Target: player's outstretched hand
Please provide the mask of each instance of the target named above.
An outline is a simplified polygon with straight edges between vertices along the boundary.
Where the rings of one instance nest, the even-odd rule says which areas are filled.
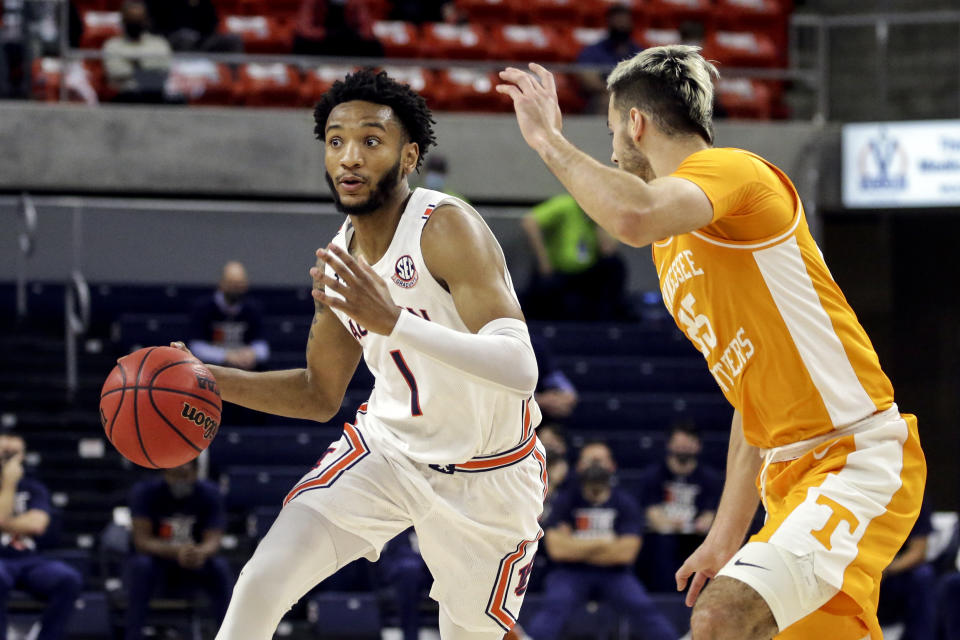
[[[176,349],[181,351],[187,354],[187,355],[196,359],[196,357],[186,346],[184,342],[180,341],[171,342],[169,346]]]
[[[685,602],[688,607],[693,607],[701,591],[709,579],[713,578],[735,553],[736,549],[731,550],[722,549],[718,546],[711,543],[708,537],[686,560],[675,575],[677,590],[682,592],[686,587],[689,580],[690,584],[686,597]]]
[[[529,67],[533,74],[511,67],[500,72],[499,77],[505,82],[496,86],[498,92],[507,95],[512,99],[520,128],[525,141],[535,150],[539,150],[548,138],[553,135],[559,135],[562,129],[562,116],[558,101],[555,77],[542,66],[531,62]]]
[[[316,266],[310,269],[310,274],[316,285],[313,289],[312,296],[316,301],[347,314],[363,328],[384,335],[390,335],[400,315],[400,310],[393,301],[383,279],[362,259],[354,259],[347,251],[331,243],[326,249],[318,249],[316,253],[319,259],[333,270],[338,277],[333,278]],[[328,296],[326,288],[336,294]]]

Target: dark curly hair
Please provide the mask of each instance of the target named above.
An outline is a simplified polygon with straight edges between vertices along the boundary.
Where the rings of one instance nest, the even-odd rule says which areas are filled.
[[[406,84],[401,84],[389,77],[385,71],[376,71],[370,68],[365,68],[348,75],[341,81],[336,81],[330,89],[324,93],[314,110],[315,126],[314,132],[318,140],[325,140],[325,127],[331,111],[339,104],[355,100],[360,100],[390,107],[402,125],[408,140],[417,143],[419,147],[418,171],[430,146],[436,143],[434,132],[432,126],[435,122],[425,100]]]

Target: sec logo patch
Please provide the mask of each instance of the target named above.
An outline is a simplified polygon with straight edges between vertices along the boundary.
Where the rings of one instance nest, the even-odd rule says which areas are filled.
[[[398,259],[395,265],[395,272],[392,276],[392,279],[395,284],[403,288],[411,288],[417,284],[419,276],[415,266],[414,260],[408,255],[404,255]]]

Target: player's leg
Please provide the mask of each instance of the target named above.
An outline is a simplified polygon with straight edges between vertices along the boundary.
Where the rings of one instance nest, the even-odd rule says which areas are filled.
[[[456,624],[446,612],[441,604],[439,615],[439,626],[440,636],[442,640],[502,640],[504,633],[502,630],[487,630],[479,631],[467,629]]]
[[[720,576],[711,581],[697,599],[691,619],[692,640],[769,640],[777,634],[778,628],[770,608],[759,594],[747,584],[726,576]]]
[[[269,640],[286,611],[302,597],[308,590],[346,564],[373,551],[373,546],[366,540],[335,525],[313,508],[292,501],[283,509],[241,572],[234,589],[232,598],[216,640]]]

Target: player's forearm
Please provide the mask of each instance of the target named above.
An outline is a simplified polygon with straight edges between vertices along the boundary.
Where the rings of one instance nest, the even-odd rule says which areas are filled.
[[[0,523],[4,522],[9,519],[13,511],[15,496],[15,485],[4,483],[0,488]]]
[[[719,506],[713,523],[707,537],[713,541],[720,541],[735,549],[741,546],[757,508],[759,501],[755,484],[755,480],[763,461],[755,448],[748,445],[743,436],[741,418],[736,412],[731,428],[730,444],[728,449],[726,478]]]
[[[567,190],[577,201],[585,213],[617,240],[635,247],[643,246],[657,239],[646,229],[643,212],[653,206],[651,189],[643,180],[629,173],[602,164],[576,147],[560,134],[545,139],[537,150],[542,159]]]
[[[325,421],[329,420],[339,408],[330,400],[325,398],[311,382],[311,377],[307,369],[298,369],[262,372],[252,372],[233,368],[208,365],[219,385],[222,400],[259,411],[286,417]]]

